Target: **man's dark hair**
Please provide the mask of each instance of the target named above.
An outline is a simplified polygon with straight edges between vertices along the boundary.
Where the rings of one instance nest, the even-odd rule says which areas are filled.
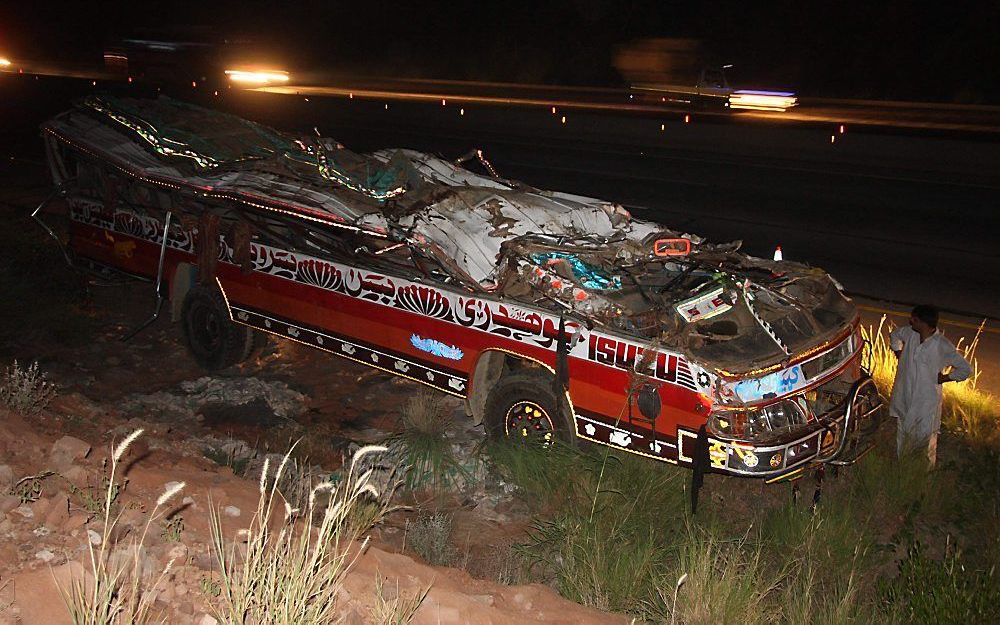
[[[932,328],[937,328],[939,317],[939,311],[936,307],[929,305],[919,305],[913,308],[912,313],[913,316],[922,321]]]

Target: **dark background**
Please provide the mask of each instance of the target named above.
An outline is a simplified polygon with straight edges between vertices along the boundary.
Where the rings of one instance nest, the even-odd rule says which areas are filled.
[[[611,64],[616,46],[645,37],[686,37],[700,40],[705,64],[734,63],[733,81],[745,85],[792,89],[805,96],[977,103],[1000,103],[996,28],[1000,21],[1000,2],[938,2],[847,0],[831,2],[776,0],[770,2],[639,0],[552,0],[542,3],[445,1],[395,2],[199,2],[169,1],[157,2],[0,2],[0,53],[10,56],[99,63],[103,48],[126,36],[210,41],[250,40],[257,51],[297,71],[316,70],[346,75],[371,75],[592,85],[620,85],[623,81]]]

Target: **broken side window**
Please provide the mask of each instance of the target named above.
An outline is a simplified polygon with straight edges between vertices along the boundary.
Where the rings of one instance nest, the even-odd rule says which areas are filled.
[[[581,259],[577,255],[563,252],[546,252],[531,254],[531,260],[536,264],[544,266],[561,274],[559,267],[561,263],[570,269],[571,277],[584,288],[592,290],[620,290],[622,285],[620,276],[611,276],[604,270]]]

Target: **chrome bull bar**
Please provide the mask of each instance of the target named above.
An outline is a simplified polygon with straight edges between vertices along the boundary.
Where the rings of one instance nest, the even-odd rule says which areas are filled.
[[[875,446],[874,435],[885,421],[886,402],[881,396],[873,379],[866,375],[854,383],[848,394],[844,416],[837,443],[831,452],[817,456],[814,461],[839,466],[851,465]],[[837,427],[836,423],[830,423],[829,428]]]

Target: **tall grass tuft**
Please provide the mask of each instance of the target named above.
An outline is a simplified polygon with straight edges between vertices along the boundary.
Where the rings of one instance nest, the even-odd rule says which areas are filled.
[[[115,479],[123,456],[129,446],[144,432],[141,428],[128,436],[114,449],[111,459],[109,477],[104,499],[104,524],[98,549],[88,539],[89,570],[90,578],[74,578],[68,588],[58,588],[74,625],[142,625],[153,621],[152,608],[155,588],[163,581],[173,565],[173,561],[169,561],[151,586],[143,588],[143,549],[150,525],[161,516],[160,511],[185,487],[184,483],[173,484],[158,498],[139,537],[134,539],[125,558],[112,551],[112,536],[120,518],[120,513],[112,516],[112,505],[117,495]]]
[[[655,590],[654,585],[678,528],[683,526],[685,507],[681,472],[659,465],[652,471],[648,461],[634,456],[610,451],[598,454],[563,451],[532,469],[524,460],[546,450],[507,450],[497,456],[512,479],[529,493],[552,498],[536,502],[541,509],[552,508],[553,514],[535,521],[522,548],[526,555],[526,563],[534,574],[554,585],[565,596],[589,606],[618,611],[639,612]],[[515,462],[517,453],[530,454]]]
[[[724,540],[707,531],[688,525],[684,539],[677,551],[674,568],[658,578],[655,592],[645,606],[648,616],[657,622],[682,623],[686,625],[706,625],[720,623],[737,623],[753,625],[775,622],[779,614],[770,603],[772,596],[778,591],[782,573],[769,566],[764,557],[761,544],[745,536],[730,540]],[[684,578],[683,587],[677,580]]]
[[[428,486],[435,489],[457,485],[467,473],[453,452],[447,435],[453,427],[451,415],[436,393],[422,391],[407,399],[402,408],[403,431],[391,439],[391,445],[401,450],[406,468],[404,479],[405,485],[411,489]]]
[[[291,449],[271,475],[269,463],[265,462],[260,480],[258,505],[242,544],[239,536],[227,546],[219,513],[213,509],[211,520],[213,547],[221,572],[221,604],[217,615],[220,621],[243,625],[273,624],[278,625],[319,625],[336,621],[337,598],[347,571],[367,545],[367,538],[357,545],[370,526],[358,525],[354,510],[365,501],[379,501],[386,511],[389,493],[379,493],[371,483],[372,469],[358,475],[355,469],[367,454],[386,452],[383,446],[366,446],[357,451],[343,480],[337,484],[326,482],[313,486],[303,510],[294,509],[277,489],[290,460]]]
[[[848,493],[831,506],[820,507],[814,513],[789,505],[773,513],[765,520],[762,531],[769,554],[767,558],[775,568],[783,571],[780,600],[784,621],[791,624],[824,624],[835,625],[852,622],[868,608],[865,592],[876,551],[868,520],[871,512],[868,508],[855,505],[855,499]]]
[[[852,467],[850,476],[850,498],[860,503],[857,507],[879,513],[883,522],[890,517],[899,517],[920,506],[924,499],[930,494],[935,483],[935,476],[928,473],[926,456],[919,454],[905,454],[900,457],[896,456],[894,444],[887,443],[877,447]],[[878,506],[872,506],[872,502],[877,502]]]
[[[491,473],[503,483],[513,486],[521,497],[540,507],[557,507],[578,499],[581,472],[588,471],[595,465],[596,460],[593,454],[582,452],[556,442],[547,448],[534,445],[513,444],[505,441],[486,442],[481,449]]]
[[[792,625],[840,625],[846,623],[876,623],[887,625],[901,622],[892,608],[880,610],[866,596],[866,586],[870,573],[857,562],[849,568],[845,576],[831,579],[825,570],[822,559],[814,554],[798,559],[788,572],[781,590],[780,599],[782,610],[782,622]]]
[[[642,610],[643,602],[653,591],[656,573],[661,567],[666,551],[656,538],[653,531],[635,531],[639,528],[625,519],[616,519],[600,514],[591,519],[584,515],[565,514],[554,519],[536,522],[529,533],[528,541],[524,548],[532,555],[527,564],[533,572],[556,587],[560,594],[576,602],[603,610],[620,611],[636,613]]]

